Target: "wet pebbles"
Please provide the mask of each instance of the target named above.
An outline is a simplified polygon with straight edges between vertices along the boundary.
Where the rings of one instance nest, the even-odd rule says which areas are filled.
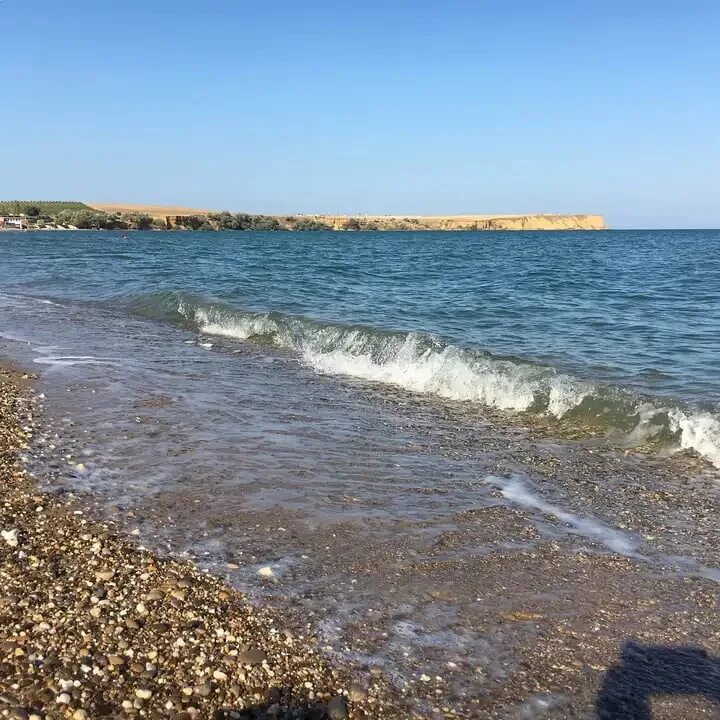
[[[41,493],[22,469],[20,457],[32,433],[33,398],[22,386],[29,376],[0,368],[0,716],[16,718],[160,718],[193,719],[372,718],[412,717],[393,706],[380,679],[370,675],[355,690],[349,669],[333,667],[316,649],[312,639],[284,632],[281,616],[272,610],[252,605],[220,581],[187,564],[164,559],[115,536],[110,528],[93,521],[61,499]]]

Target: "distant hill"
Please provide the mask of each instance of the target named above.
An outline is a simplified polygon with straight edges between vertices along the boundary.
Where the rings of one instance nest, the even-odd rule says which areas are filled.
[[[26,200],[11,200],[7,201],[0,201],[0,215],[14,215],[19,214],[30,215],[35,214],[31,208],[37,208],[41,212],[38,214],[53,216],[64,210],[78,211],[81,210],[91,210],[91,207],[84,203],[75,201],[48,201]]]
[[[128,204],[121,203],[117,204],[113,203],[90,203],[89,207],[93,209],[108,213],[116,213],[129,214],[140,213],[154,218],[179,217],[206,217],[215,212],[214,210],[191,208],[178,206],[167,206]]]

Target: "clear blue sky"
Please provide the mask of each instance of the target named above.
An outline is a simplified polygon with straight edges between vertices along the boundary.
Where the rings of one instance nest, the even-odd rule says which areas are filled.
[[[268,1],[234,0],[1,0],[0,198],[61,199],[182,204],[256,212],[419,213],[522,212],[603,212],[614,227],[720,227],[720,2],[714,1],[452,0]]]

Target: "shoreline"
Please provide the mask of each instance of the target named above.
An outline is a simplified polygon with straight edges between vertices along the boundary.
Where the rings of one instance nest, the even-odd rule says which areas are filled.
[[[433,215],[382,215],[286,214],[274,215],[221,212],[171,206],[68,203],[74,208],[42,212],[43,201],[37,205],[17,203],[18,207],[15,215],[5,217],[0,213],[0,229],[22,230],[68,230],[89,229],[125,231],[134,230],[161,231],[217,231],[354,232],[402,232],[575,231],[596,231],[608,229],[603,215],[581,213],[569,214],[547,213]],[[15,223],[12,227],[6,227],[5,222]]]
[[[37,401],[31,391],[34,376],[0,360],[0,485],[3,499],[0,508],[0,571],[3,587],[0,602],[0,707],[16,718],[85,718],[108,717],[195,718],[309,718],[320,719],[418,717],[402,710],[390,698],[382,678],[349,667],[333,668],[310,635],[294,634],[275,610],[251,605],[242,593],[190,563],[162,557],[122,538],[111,523],[93,520],[66,497],[41,491],[22,467],[20,456],[28,448],[37,422]]]
[[[427,607],[440,614],[462,598],[468,599],[456,621],[458,632],[475,631],[487,641],[486,655],[425,657],[419,682],[389,691],[381,674],[341,661],[337,668],[324,658],[311,634],[297,630],[296,610],[264,598],[253,605],[219,579],[183,561],[167,560],[116,536],[125,525],[97,506],[88,511],[82,492],[43,493],[7,454],[0,452],[0,478],[5,504],[0,512],[0,530],[19,530],[15,549],[0,538],[0,571],[7,588],[0,603],[0,658],[7,679],[0,679],[0,699],[11,716],[33,718],[143,717],[253,720],[371,718],[376,719],[530,717],[545,706],[548,718],[587,718],[595,707],[600,717],[610,717],[616,703],[636,702],[633,687],[649,682],[644,670],[654,662],[665,663],[655,691],[673,693],[674,679],[689,661],[707,675],[720,665],[720,637],[714,629],[718,585],[692,568],[673,565],[673,557],[691,551],[662,528],[679,509],[697,521],[693,537],[705,538],[700,556],[714,565],[717,542],[707,531],[716,515],[708,498],[693,493],[666,506],[674,485],[628,458],[618,467],[614,456],[579,449],[564,459],[565,475],[555,459],[539,452],[535,465],[551,467],[552,485],[566,490],[569,512],[614,524],[612,518],[623,515],[622,532],[637,539],[638,547],[611,552],[616,535],[563,533],[563,511],[528,496],[526,506],[545,508],[561,536],[545,537],[523,507],[485,506],[459,513],[457,528],[444,533],[396,578],[383,576],[396,554],[419,547],[400,536],[389,546],[371,535],[355,536],[352,524],[313,532],[316,549],[335,543],[335,551],[318,559],[330,576],[309,573],[318,590],[334,596],[340,587],[333,573],[347,567],[366,584],[390,582],[394,609],[398,598],[409,599],[407,582],[418,570],[428,581]],[[133,509],[159,528],[172,514],[179,541],[205,491],[201,485],[181,489],[175,498],[156,496]],[[289,531],[272,539],[273,552],[285,555],[297,530],[291,512],[248,510],[231,516],[238,528],[281,524]],[[338,642],[368,658],[381,651],[383,629],[363,614],[345,628]],[[662,699],[658,719],[707,717],[700,692],[689,685],[686,698]],[[10,405],[25,428],[37,417],[32,398],[0,383],[0,418],[7,420]],[[0,423],[0,447],[10,438],[21,450],[29,435]],[[266,663],[256,664],[238,666],[238,654],[255,650],[266,654]],[[628,480],[608,495],[595,492],[615,472]],[[17,369],[8,376],[29,391],[33,377]],[[92,707],[57,704],[63,693]],[[469,554],[449,558],[452,547],[466,547]],[[44,714],[29,712],[44,702]],[[521,542],[517,547],[505,546],[509,538]],[[8,486],[8,467],[17,474]],[[284,630],[297,632],[290,644]],[[226,505],[216,517],[228,517]],[[497,479],[498,497],[505,486]]]

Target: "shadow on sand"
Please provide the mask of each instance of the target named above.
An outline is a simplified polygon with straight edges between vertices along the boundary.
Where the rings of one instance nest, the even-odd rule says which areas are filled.
[[[608,671],[597,696],[596,709],[598,720],[652,720],[650,702],[652,695],[698,695],[715,702],[720,702],[720,659],[709,655],[700,647],[674,647],[658,645],[645,645],[628,641],[624,646],[620,662]]]

